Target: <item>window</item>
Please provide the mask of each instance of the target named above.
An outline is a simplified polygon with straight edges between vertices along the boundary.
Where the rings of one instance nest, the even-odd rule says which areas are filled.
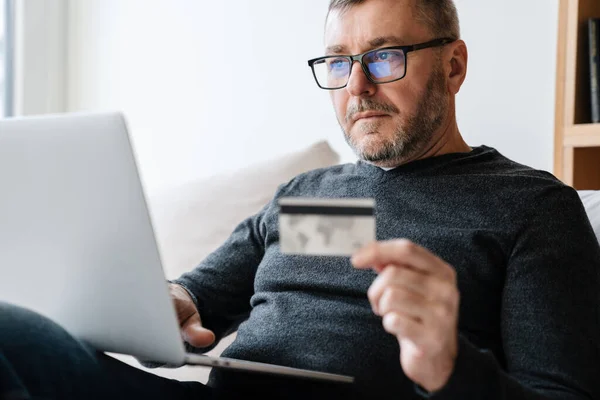
[[[12,0],[0,0],[0,117],[12,116],[13,96],[13,91],[12,66],[13,56],[12,35],[13,37],[12,17],[13,13],[12,8]]]

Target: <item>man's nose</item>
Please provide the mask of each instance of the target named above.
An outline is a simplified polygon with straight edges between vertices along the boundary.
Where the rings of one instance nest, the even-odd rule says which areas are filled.
[[[375,84],[369,80],[364,71],[361,64],[357,61],[354,61],[351,70],[348,82],[346,89],[352,96],[371,96],[375,93],[376,89],[376,84]]]

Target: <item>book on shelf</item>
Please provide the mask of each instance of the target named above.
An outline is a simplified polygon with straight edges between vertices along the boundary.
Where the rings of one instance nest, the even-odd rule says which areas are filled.
[[[590,89],[591,97],[590,101],[591,109],[591,123],[600,123],[600,18],[590,18],[588,21],[589,54],[590,72]]]

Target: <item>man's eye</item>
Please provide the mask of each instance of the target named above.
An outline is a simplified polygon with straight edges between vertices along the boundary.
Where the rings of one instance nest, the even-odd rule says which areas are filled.
[[[389,56],[389,53],[387,52],[379,52],[381,53],[377,53],[376,57],[380,60],[387,60]]]
[[[402,56],[400,52],[396,51],[382,50],[384,51],[379,51],[374,53],[373,61],[388,61],[392,62],[401,58]]]
[[[346,64],[347,64],[346,60],[341,59],[339,60],[334,60],[330,62],[330,69],[333,70],[338,70],[346,68]]]

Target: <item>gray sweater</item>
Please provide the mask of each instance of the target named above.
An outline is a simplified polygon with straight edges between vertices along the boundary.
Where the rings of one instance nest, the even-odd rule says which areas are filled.
[[[273,200],[255,215],[240,223],[225,243],[191,271],[176,280],[194,295],[205,326],[213,330],[219,339],[237,329],[237,339],[223,352],[224,356],[356,376],[354,384],[338,384],[212,369],[209,385],[219,388],[254,390],[274,398],[377,398],[418,399],[425,396],[403,373],[399,360],[399,346],[396,338],[383,330],[381,318],[373,314],[366,293],[377,274],[352,268],[349,258],[285,255],[279,249],[277,197],[296,196],[340,198],[371,197],[376,200],[377,239],[407,238],[431,250],[456,269],[461,297],[459,320],[459,353],[454,372],[445,388],[432,398],[447,399],[600,399],[600,249],[577,193],[549,174],[515,163],[485,145],[466,154],[452,154],[411,162],[388,172],[364,162],[310,171],[279,187]]]

